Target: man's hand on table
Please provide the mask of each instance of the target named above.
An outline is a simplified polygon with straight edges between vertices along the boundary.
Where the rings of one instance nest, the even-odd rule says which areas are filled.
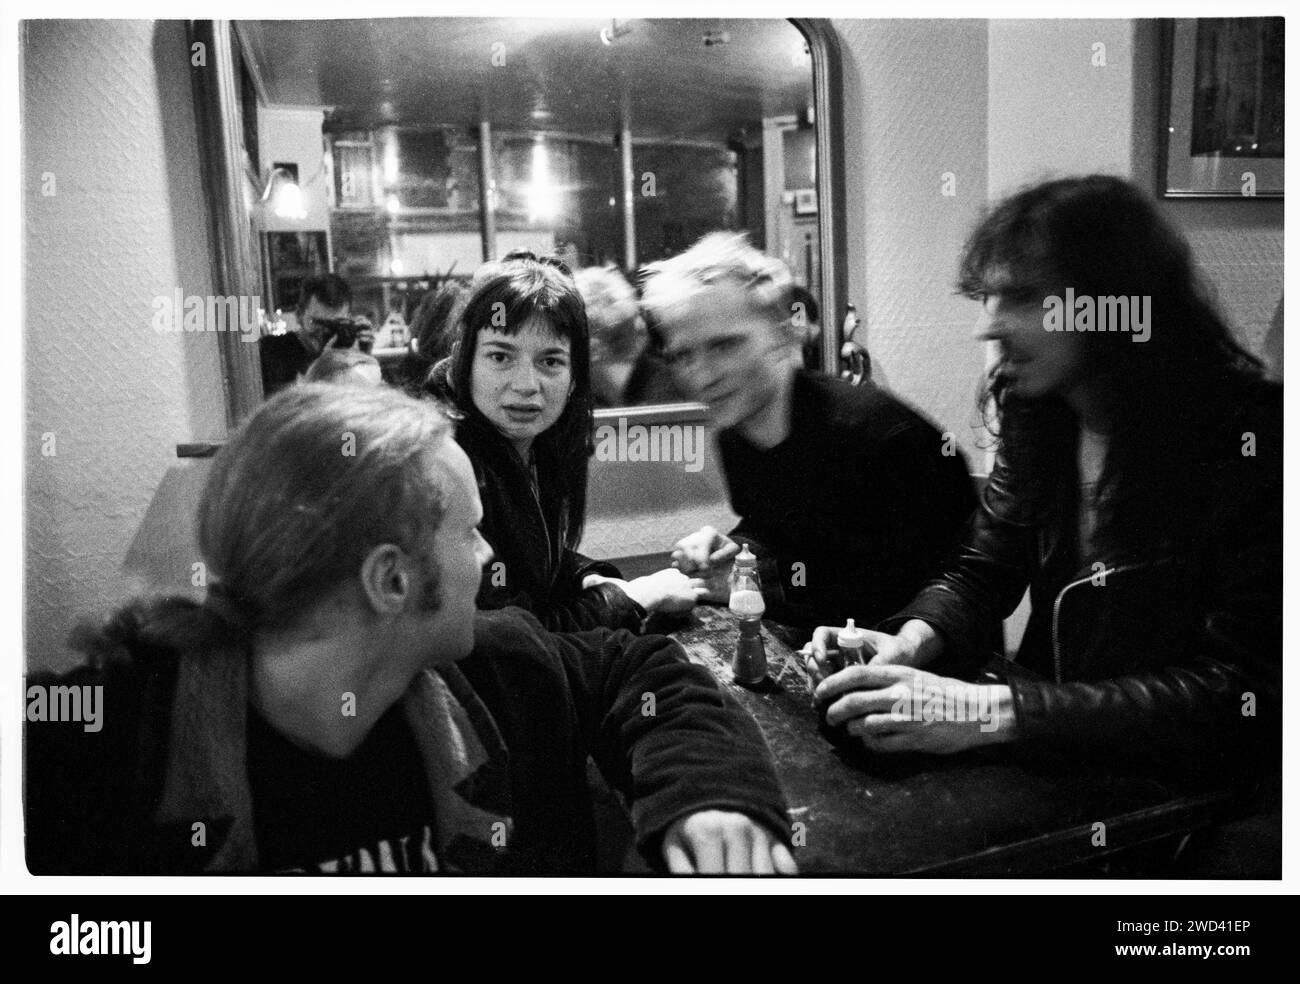
[[[743,814],[719,810],[704,810],[680,818],[669,827],[663,842],[663,856],[670,872],[676,874],[797,874],[798,870],[789,850],[763,827]]]
[[[736,555],[740,553],[740,545],[711,526],[705,526],[694,533],[684,537],[675,544],[671,557],[671,565],[692,578],[701,579],[707,588],[699,597],[700,602],[708,604],[727,604],[729,600],[728,576],[730,567]]]
[[[976,684],[927,672],[919,668],[937,653],[937,637],[925,623],[908,622],[897,636],[866,629],[865,664],[842,667],[833,648],[840,629],[820,626],[804,651],[804,662],[815,704],[824,708],[827,722],[833,726],[844,724],[848,733],[860,737],[867,750],[877,752],[905,752],[954,753],[981,745],[1013,741],[1015,734],[1015,714],[1010,688],[1003,684]]]
[[[815,687],[823,680],[843,669],[837,647],[837,638],[842,628],[822,626],[815,629],[811,641],[803,648],[804,668],[810,679],[810,687]],[[910,638],[866,629],[859,629],[866,638],[862,657],[872,665],[916,665],[919,658],[916,646]]]

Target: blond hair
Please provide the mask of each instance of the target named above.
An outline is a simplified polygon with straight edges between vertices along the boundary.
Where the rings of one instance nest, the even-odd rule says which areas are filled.
[[[789,302],[794,281],[787,266],[779,260],[765,255],[750,244],[746,234],[715,232],[706,235],[686,251],[677,256],[647,265],[642,298],[643,306],[656,325],[670,324],[691,309],[693,299],[712,286],[722,282],[729,282],[743,287],[753,308],[767,316],[775,323],[787,323],[790,316]]]

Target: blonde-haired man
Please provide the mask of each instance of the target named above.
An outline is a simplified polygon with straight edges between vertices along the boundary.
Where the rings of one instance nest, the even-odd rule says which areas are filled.
[[[976,502],[965,462],[954,441],[900,401],[869,384],[861,387],[800,368],[799,333],[791,328],[791,276],[784,264],[757,251],[740,235],[712,233],[680,255],[650,266],[643,296],[652,334],[683,393],[709,406],[733,509],[742,519],[729,536],[708,526],[679,540],[672,555],[677,566],[692,575],[711,576],[725,572],[743,540],[759,555],[771,615],[795,625],[840,624],[850,616],[869,626],[891,614],[920,588],[955,542]]]

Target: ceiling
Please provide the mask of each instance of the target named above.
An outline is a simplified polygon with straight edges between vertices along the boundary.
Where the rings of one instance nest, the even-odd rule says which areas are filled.
[[[236,24],[269,105],[332,106],[331,122],[368,127],[386,123],[474,125],[484,117],[498,129],[556,131],[604,136],[618,130],[624,97],[636,137],[721,140],[758,127],[763,116],[804,115],[812,101],[812,73],[800,33],[790,22],[777,19],[632,19],[616,21],[625,32],[606,45],[599,36],[610,20],[532,20],[513,18],[398,18],[361,20],[241,21]],[[726,43],[704,44],[707,32],[727,35]]]

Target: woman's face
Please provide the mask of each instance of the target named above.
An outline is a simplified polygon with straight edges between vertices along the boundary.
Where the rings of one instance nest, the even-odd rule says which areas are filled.
[[[471,394],[474,405],[525,458],[534,439],[556,423],[563,412],[572,391],[572,372],[569,340],[556,333],[549,319],[542,315],[534,315],[513,335],[486,326],[477,333],[471,373]]]
[[[1051,331],[1047,329],[1045,299],[1052,291],[1019,288],[1009,277],[998,278],[990,277],[990,289],[983,299],[983,310],[975,331],[976,339],[996,342],[1001,373],[1009,382],[1011,391],[1018,397],[1032,399],[1050,395],[1065,397],[1083,382],[1086,376],[1084,347],[1086,335],[1071,331]]]

